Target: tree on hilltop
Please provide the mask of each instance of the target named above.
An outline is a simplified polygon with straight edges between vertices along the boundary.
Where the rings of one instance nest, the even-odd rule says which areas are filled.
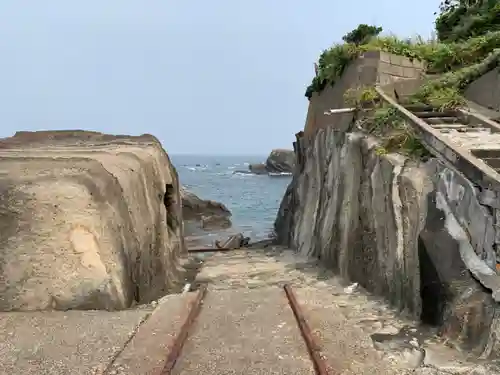
[[[453,42],[483,35],[489,32],[500,31],[500,1],[496,0],[445,0],[440,3],[438,18],[436,20],[436,28],[438,39],[444,42]]]
[[[357,45],[361,45],[367,42],[372,38],[376,36],[382,32],[382,27],[378,27],[374,25],[360,24],[357,28],[351,31],[342,37],[342,40],[347,43],[351,43]]]

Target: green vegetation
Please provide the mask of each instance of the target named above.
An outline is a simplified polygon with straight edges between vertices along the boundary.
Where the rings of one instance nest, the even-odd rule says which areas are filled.
[[[356,108],[361,115],[358,117],[357,126],[361,128],[367,133],[377,137],[382,141],[376,151],[380,155],[392,152],[398,152],[414,158],[421,159],[430,155],[422,144],[412,128],[405,119],[400,116],[397,110],[382,101],[374,87],[359,87],[361,88],[348,90],[344,95],[345,100],[350,105]]]
[[[373,37],[363,44],[358,45],[351,43],[337,44],[322,53],[318,63],[318,73],[306,91],[306,97],[310,98],[313,92],[320,92],[328,85],[333,85],[340,77],[349,63],[367,51],[377,50],[427,62],[427,73],[434,74],[441,74],[455,71],[480,63],[491,53],[496,53],[500,46],[500,31],[496,31],[461,42],[444,43],[435,41],[426,41],[421,38],[403,40],[393,36],[381,37]]]
[[[427,79],[417,92],[407,100],[413,103],[429,104],[440,110],[456,108],[466,104],[462,93],[470,83],[489,71],[500,65],[500,0],[446,0],[441,3],[436,22],[437,40],[425,40],[419,37],[411,39],[403,39],[393,36],[379,36],[383,28],[373,25],[362,24],[342,38],[344,43],[336,44],[321,53],[317,66],[317,73],[305,94],[310,100],[314,92],[321,93],[326,86],[335,84],[351,62],[366,51],[381,51],[425,62]],[[425,151],[410,127],[392,109],[385,107],[373,88],[360,88],[346,92],[345,98],[347,103],[360,109],[365,117],[357,122],[366,131],[381,138],[383,142],[380,152],[398,151],[412,155],[425,155]]]
[[[445,42],[454,42],[482,35],[494,31],[500,31],[500,2],[497,0],[444,0],[440,6],[440,13],[436,21],[436,29],[439,40]]]
[[[348,33],[342,39],[345,43],[349,43],[357,45],[361,45],[366,43],[374,37],[378,36],[383,29],[380,27],[364,24],[360,24],[357,28]]]
[[[466,87],[473,81],[477,79],[489,71],[500,65],[500,49],[496,48],[480,62],[442,75],[436,79],[430,80],[422,86],[418,92],[413,97],[413,101],[416,102],[431,104],[443,108],[451,108],[460,106],[464,103],[464,99],[461,94]],[[436,98],[440,99],[435,103]],[[496,33],[500,35],[500,31]]]
[[[306,91],[306,97],[310,98],[314,92],[320,93],[327,85],[333,85],[341,76],[349,63],[367,51],[382,51],[426,62],[427,69],[426,73],[433,77],[415,96],[414,100],[430,104],[437,103],[439,107],[448,108],[464,104],[460,94],[469,83],[500,64],[500,2],[496,0],[446,0],[441,3],[439,14],[436,21],[437,40],[425,40],[419,37],[411,39],[403,39],[393,36],[378,36],[383,29],[377,26],[362,24],[342,38],[344,43],[336,44],[322,53],[318,62],[317,74]]]
[[[348,89],[344,94],[344,99],[347,105],[359,109],[369,109],[377,107],[380,102],[380,98],[377,92],[374,87],[366,86],[362,86],[354,89]]]

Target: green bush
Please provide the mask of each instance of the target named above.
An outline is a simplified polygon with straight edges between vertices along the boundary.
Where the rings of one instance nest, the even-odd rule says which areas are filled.
[[[497,0],[455,1],[448,0],[441,3],[441,11],[436,21],[436,29],[439,40],[445,42],[452,42],[459,41],[485,34],[489,32],[500,31],[500,2]]]
[[[447,108],[456,107],[465,104],[464,99],[461,94],[466,87],[472,82],[496,67],[500,66],[500,48],[496,48],[484,59],[478,63],[444,74],[435,79],[429,81],[422,85],[418,92],[413,95],[412,99],[417,102],[435,105],[439,105],[434,101],[439,101],[439,97],[447,97],[449,104],[441,106]]]
[[[352,43],[337,44],[321,53],[318,63],[318,73],[307,89],[305,94],[309,99],[315,91],[319,93],[328,85],[333,85],[341,76],[348,64],[366,51],[377,50],[408,57],[410,59],[415,59],[427,62],[427,73],[441,74],[479,63],[486,57],[500,47],[500,30],[470,39],[464,42],[441,43],[434,41],[426,41],[421,38],[411,39],[400,39],[394,36],[373,37],[363,44],[359,45]]]
[[[320,93],[326,86],[335,84],[351,61],[357,58],[366,51],[381,51],[425,62],[427,72],[437,77],[426,82],[409,100],[414,103],[429,104],[441,110],[456,108],[466,104],[461,92],[473,81],[494,68],[500,66],[500,2],[496,0],[445,0],[441,5],[440,14],[436,21],[438,40],[425,40],[419,37],[414,39],[401,39],[394,36],[378,36],[382,28],[362,24],[342,38],[345,43],[337,44],[322,52],[318,62],[317,74],[306,91],[306,97],[310,98],[314,92]],[[383,103],[374,89],[369,87],[363,87],[347,91],[344,96],[346,101],[365,113],[357,124],[367,132],[380,138],[382,142],[377,152],[382,154],[394,151],[421,158],[429,155],[412,129],[394,108]]]
[[[345,35],[342,39],[344,42],[359,45],[363,44],[367,42],[372,38],[380,34],[383,29],[374,25],[360,24],[357,28]]]

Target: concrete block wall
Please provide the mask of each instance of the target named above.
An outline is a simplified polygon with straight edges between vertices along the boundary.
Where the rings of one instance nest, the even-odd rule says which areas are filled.
[[[305,136],[311,136],[319,129],[331,126],[336,126],[336,121],[340,117],[324,115],[324,112],[330,109],[342,108],[347,106],[344,99],[344,95],[347,90],[363,86],[385,85],[392,84],[406,80],[414,80],[418,79],[422,76],[425,69],[425,64],[415,60],[412,61],[406,57],[393,55],[385,52],[375,51],[367,51],[361,56],[349,65],[340,79],[336,82],[334,86],[327,86],[320,94],[314,93],[310,100],[304,131]],[[345,116],[341,116],[344,122]]]
[[[500,111],[500,68],[498,67],[490,71],[469,85],[466,90],[465,93],[466,98],[488,109],[496,111]]]
[[[422,77],[426,69],[425,63],[417,60],[411,60],[406,57],[377,51],[368,53],[378,54],[379,59],[378,72],[378,82],[381,86],[389,84],[399,80],[414,79],[418,79]]]

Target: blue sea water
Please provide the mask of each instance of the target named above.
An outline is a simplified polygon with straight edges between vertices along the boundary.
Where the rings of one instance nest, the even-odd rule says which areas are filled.
[[[218,201],[226,205],[232,212],[233,229],[242,232],[253,240],[266,239],[272,231],[273,225],[281,200],[292,177],[273,177],[261,175],[234,173],[239,170],[248,170],[248,163],[258,163],[265,160],[267,156],[215,156],[171,155],[171,159],[177,169],[181,184],[188,190],[196,194],[201,198]]]

